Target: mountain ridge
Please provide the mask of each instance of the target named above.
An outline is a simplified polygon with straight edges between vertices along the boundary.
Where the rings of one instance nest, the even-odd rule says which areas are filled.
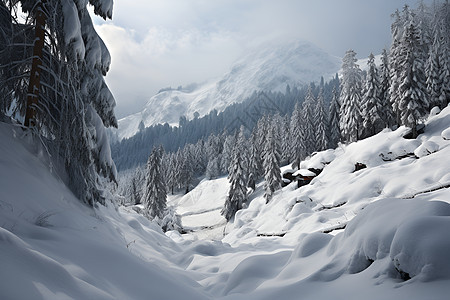
[[[318,81],[321,76],[331,77],[340,69],[341,59],[330,55],[311,43],[304,41],[298,40],[289,42],[279,43],[271,42],[255,48],[233,64],[228,72],[218,79],[212,79],[200,84],[191,84],[189,88],[163,89],[157,94],[150,98],[142,111],[126,117],[119,120],[119,128],[116,132],[118,140],[131,137],[138,132],[139,125],[142,121],[146,127],[160,123],[178,124],[179,118],[184,115],[189,119],[193,118],[196,112],[201,116],[205,115],[214,109],[220,112],[233,103],[239,103],[251,96],[254,91],[284,91],[287,85],[294,86],[300,86],[313,81]]]

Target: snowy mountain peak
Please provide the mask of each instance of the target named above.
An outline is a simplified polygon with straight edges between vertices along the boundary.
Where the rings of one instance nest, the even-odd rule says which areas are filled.
[[[288,83],[291,87],[305,84],[311,81],[318,81],[321,76],[330,77],[340,69],[340,59],[330,55],[309,42],[296,40],[288,42],[271,42],[255,47],[233,65],[228,72],[218,79],[209,81],[205,83],[177,89],[165,89],[156,95],[150,98],[142,111],[119,120],[119,126],[118,135],[119,139],[131,137],[138,131],[139,122],[143,121],[146,126],[161,123],[177,124],[180,116],[193,117],[196,111],[201,117],[214,109],[221,111],[231,104],[237,102],[241,102],[250,96],[255,90],[264,91],[284,91]]]

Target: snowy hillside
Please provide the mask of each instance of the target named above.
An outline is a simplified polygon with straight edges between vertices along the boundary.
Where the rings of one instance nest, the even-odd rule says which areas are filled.
[[[202,116],[214,109],[221,111],[231,104],[237,102],[241,102],[255,91],[285,91],[286,85],[297,86],[314,81],[318,81],[320,76],[331,77],[339,70],[341,63],[339,58],[331,56],[310,43],[302,41],[280,44],[269,43],[250,51],[246,56],[236,62],[226,74],[220,79],[178,90],[169,90],[163,91],[149,99],[143,111],[119,120],[119,126],[118,135],[119,139],[130,137],[135,134],[141,121],[147,126],[158,123],[178,124],[179,117],[184,115],[191,119],[196,111]]]
[[[199,232],[182,235],[176,232],[162,233],[157,226],[130,209],[110,204],[91,209],[81,204],[53,174],[45,159],[36,142],[23,142],[23,130],[0,122],[0,299],[282,299],[428,299],[445,300],[450,293],[450,237],[447,232],[450,227],[450,106],[439,114],[430,118],[422,135],[415,140],[407,140],[402,137],[407,128],[384,132],[350,145],[318,153],[302,164],[302,168],[324,167],[323,172],[308,185],[296,190],[294,183],[277,192],[267,205],[260,185],[251,196],[248,208],[238,211],[235,220],[219,230],[201,235],[205,225],[224,226],[218,211],[225,198],[227,187],[226,178],[202,182],[186,196],[172,198],[169,204],[175,205],[186,227]],[[226,232],[222,240],[198,240],[213,235]],[[366,168],[354,172],[356,162],[366,164]]]

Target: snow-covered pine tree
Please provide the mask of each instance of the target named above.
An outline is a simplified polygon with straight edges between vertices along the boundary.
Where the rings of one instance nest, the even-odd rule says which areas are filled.
[[[274,192],[280,188],[281,184],[280,164],[279,159],[280,155],[279,152],[280,147],[278,142],[275,137],[275,130],[273,126],[269,126],[268,129],[265,140],[263,154],[263,158],[264,176],[265,180],[264,184],[265,192],[264,196],[267,204],[272,198]]]
[[[369,56],[367,66],[368,64],[368,69],[365,84],[365,94],[363,95],[362,106],[363,132],[363,137],[368,137],[374,135],[379,132],[384,128],[385,124],[384,119],[384,111],[380,94],[381,94],[380,87],[378,70],[375,64],[375,58],[372,52]]]
[[[400,112],[398,106],[397,107],[400,98],[399,89],[400,82],[399,78],[400,72],[400,68],[402,63],[400,42],[402,37],[404,24],[401,17],[399,10],[396,10],[392,17],[394,20],[391,26],[392,43],[390,48],[389,57],[390,81],[390,86],[389,90],[390,100],[391,105],[395,118],[395,125],[401,125],[400,116]]]
[[[444,0],[437,9],[435,16],[434,22],[437,23],[440,28],[441,40],[441,46],[440,50],[441,64],[440,80],[443,84],[442,85],[440,96],[439,98],[442,106],[445,107],[450,103],[450,4],[448,0]]]
[[[431,21],[432,15],[428,6],[421,0],[418,5],[417,9],[415,9],[415,15],[413,15],[416,21],[418,33],[421,43],[423,53],[428,54],[433,40],[432,35]]]
[[[380,70],[379,68],[380,98],[382,103],[383,113],[383,120],[386,127],[390,127],[396,124],[396,120],[394,112],[393,113],[392,105],[390,101],[390,91],[389,93],[390,85],[390,78],[389,59],[389,55],[386,49],[383,49],[381,59]]]
[[[308,90],[305,99],[302,106],[303,121],[303,130],[304,128],[303,137],[304,141],[306,150],[306,155],[310,154],[316,150],[316,129],[314,119],[314,108],[316,104],[316,100],[313,93],[313,83],[309,83]]]
[[[174,158],[175,180],[176,186],[174,186],[178,189],[181,189],[183,185],[182,180],[183,182],[182,171],[184,160],[184,159],[181,148],[180,150],[179,148],[174,154]]]
[[[257,127],[255,127],[252,132],[249,143],[249,148],[250,148],[249,152],[248,169],[248,180],[247,184],[251,189],[255,190],[256,186],[256,181],[263,175],[263,171],[261,155],[261,145],[259,144],[257,131]]]
[[[256,128],[257,136],[257,144],[261,146],[265,144],[265,140],[266,136],[268,130],[271,125],[271,119],[269,115],[263,115],[257,122]],[[263,157],[262,151],[264,150],[260,148],[260,156]]]
[[[194,145],[193,150],[193,156],[195,160],[194,163],[194,174],[198,175],[202,175],[205,174],[208,160],[206,151],[205,142],[202,138]]]
[[[152,219],[157,218],[161,221],[163,219],[167,205],[167,199],[166,186],[163,180],[163,176],[161,168],[161,161],[163,154],[163,150],[161,146],[153,148],[147,163],[147,174],[146,179],[145,192],[142,201],[144,205],[144,214],[148,217]]]
[[[332,94],[329,111],[329,119],[330,133],[329,146],[333,149],[337,147],[339,142],[341,141],[340,122],[339,116],[340,112],[340,107],[338,87],[336,86],[337,85],[333,86]]]
[[[362,125],[360,109],[362,95],[361,94],[362,86],[361,71],[359,67],[356,63],[356,53],[352,50],[348,50],[343,58],[341,90],[340,97],[341,108],[340,115],[340,128],[343,140],[349,142],[353,142],[359,140],[359,133]]]
[[[323,88],[320,88],[317,100],[317,102],[314,107],[315,134],[316,138],[315,145],[315,151],[322,151],[328,148],[328,130],[329,126],[328,117],[325,110],[324,96],[324,92]]]
[[[115,101],[103,78],[109,69],[110,57],[108,50],[96,32],[86,6],[89,2],[58,1],[54,0],[40,1],[23,0],[21,1],[8,1],[10,15],[7,20],[10,26],[4,36],[6,42],[5,49],[0,56],[0,64],[10,71],[0,74],[0,97],[7,102],[3,107],[9,107],[12,100],[17,102],[17,119],[33,127],[33,133],[40,135],[40,140],[44,141],[58,172],[66,173],[67,184],[75,194],[84,202],[92,205],[96,202],[104,203],[103,182],[115,181],[116,172],[114,163],[111,158],[108,140],[105,127],[117,127],[117,122],[113,112]],[[110,18],[112,14],[112,0],[90,2],[94,7],[94,13],[105,18]],[[34,34],[22,34],[32,32],[36,26],[40,30],[44,25],[46,29],[40,32],[46,37],[36,39]],[[34,72],[26,78],[33,59],[41,61],[37,66],[38,72]],[[24,24],[19,24],[17,11],[19,7],[27,17]],[[31,55],[28,46],[37,40],[35,55]],[[45,15],[43,19],[39,18],[35,26],[35,21],[42,11]],[[33,93],[26,93],[27,87],[31,89]],[[1,6],[6,8],[6,2],[2,1]],[[28,114],[24,111],[28,102]]]
[[[438,25],[435,29],[435,34],[433,42],[430,48],[430,51],[426,66],[426,70],[427,82],[426,80],[427,87],[427,91],[429,96],[431,106],[440,106],[442,105],[440,97],[441,95],[441,90],[443,86],[443,82],[441,82],[441,73],[443,69],[441,65],[441,60],[446,57],[442,57],[441,48],[441,43],[440,30]]]
[[[275,127],[274,128],[274,132],[275,136],[280,146],[280,152],[279,150],[280,155],[279,160],[281,163],[283,156],[283,151],[282,153],[283,147],[283,142],[285,138],[286,135],[284,129],[285,125],[284,124],[284,118],[279,114],[281,113],[277,113],[272,116],[271,116],[270,120],[271,126]]]
[[[425,65],[423,47],[421,46],[420,37],[413,20],[411,21],[404,33],[401,43],[402,56],[404,59],[399,77],[400,83],[399,89],[400,95],[399,103],[397,105],[400,111],[400,115],[402,124],[412,128],[412,133],[413,137],[417,137],[417,133],[416,126],[420,120],[427,112],[429,104],[426,92],[426,86]]]
[[[188,147],[184,147],[182,151],[180,151],[180,159],[179,180],[180,188],[184,188],[185,189],[185,193],[186,195],[189,191],[190,187],[194,178],[193,175],[193,158],[191,152],[190,152]]]
[[[220,163],[221,159],[222,147],[219,136],[214,135],[209,135],[206,145],[206,152],[208,159],[206,170],[206,178],[211,179],[217,178],[220,174]]]
[[[290,128],[290,136],[291,154],[292,168],[300,169],[300,163],[306,156],[306,147],[304,137],[304,131],[303,114],[298,101],[295,105],[294,110],[291,117]]]
[[[426,66],[427,84],[427,91],[429,95],[430,106],[438,106],[442,109],[447,106],[450,100],[450,51],[450,37],[446,36],[446,34],[450,34],[450,20],[446,20],[439,14],[440,10],[438,10],[435,15],[433,21],[434,25],[433,36],[433,42],[430,46],[430,51]]]
[[[230,188],[223,208],[220,212],[228,221],[233,218],[236,212],[241,209],[243,205],[247,200],[247,170],[246,172],[247,160],[246,155],[247,149],[243,126],[241,126],[239,133],[235,139],[236,141],[235,146],[233,150],[232,157],[228,172],[228,179],[230,183]]]
[[[135,178],[132,179],[131,194],[132,200],[131,202],[135,205],[140,204],[141,198],[138,191],[136,180]]]
[[[290,130],[289,123],[290,125],[290,118],[288,114],[287,114],[282,118],[281,135],[281,164],[284,165],[289,163],[291,157]]]
[[[235,136],[233,135],[226,135],[224,141],[222,155],[220,173],[223,174],[227,174],[231,162],[233,158],[233,154],[236,142]]]

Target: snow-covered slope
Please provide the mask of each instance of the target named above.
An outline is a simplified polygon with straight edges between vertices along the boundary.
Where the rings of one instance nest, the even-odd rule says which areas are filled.
[[[221,111],[231,104],[245,100],[255,91],[285,91],[286,85],[297,86],[319,80],[321,76],[330,77],[339,70],[341,62],[339,58],[331,56],[309,42],[301,41],[265,44],[248,52],[246,56],[237,61],[222,78],[179,90],[166,90],[150,98],[142,111],[119,120],[118,138],[120,139],[132,136],[138,131],[138,125],[142,120],[146,126],[159,123],[177,124],[180,116],[184,115],[191,119],[196,111],[202,116],[214,109]]]
[[[310,184],[297,189],[294,183],[280,190],[267,206],[263,198],[257,198],[251,202],[248,209],[239,211],[233,226],[228,229],[230,233],[224,240],[233,244],[247,242],[259,234],[285,234],[284,239],[295,241],[302,233],[323,232],[330,231],[336,233],[373,202],[381,200],[391,203],[393,198],[410,199],[420,197],[450,202],[450,141],[447,136],[450,126],[450,106],[439,114],[430,118],[426,125],[426,132],[413,141],[401,137],[409,130],[403,126],[395,131],[386,130],[372,137],[347,145],[342,145],[336,149],[320,152],[300,164],[302,169],[313,168],[324,169]],[[355,172],[355,163],[363,163],[368,167]],[[435,196],[428,192],[437,189]],[[414,201],[408,202],[397,200],[405,205]]]
[[[193,280],[175,270],[171,270],[173,265],[167,258],[181,249],[164,235],[159,228],[141,216],[116,210],[112,204],[93,210],[81,204],[63,184],[49,172],[49,167],[29,152],[35,152],[36,143],[24,144],[15,137],[23,135],[22,129],[0,123],[0,225],[0,299],[162,299],[208,299]]]
[[[208,239],[219,240],[223,238],[223,232],[226,224],[226,220],[220,213],[223,207],[229,188],[229,184],[226,177],[222,177],[214,180],[203,180],[196,186],[194,190],[187,194],[182,196],[178,195],[173,196],[169,196],[168,205],[176,207],[176,212],[180,217],[182,226],[185,232],[190,232],[195,239]]]
[[[21,142],[22,129],[0,123],[0,288],[0,299],[296,299],[365,299],[369,300],[392,299],[448,299],[450,291],[450,237],[447,232],[450,227],[450,106],[439,114],[430,118],[423,134],[417,140],[406,140],[401,137],[406,128],[381,133],[374,137],[332,150],[318,153],[302,164],[303,168],[325,166],[323,172],[308,185],[296,190],[292,184],[277,192],[269,204],[265,204],[261,186],[250,196],[251,202],[247,208],[238,212],[234,221],[226,227],[226,236],[222,241],[198,240],[191,234],[183,235],[173,232],[164,235],[156,225],[129,209],[112,205],[91,209],[81,204],[60,181],[51,174],[49,165],[29,152],[36,152],[36,143]],[[197,215],[187,220],[191,229],[208,221],[200,216],[209,210],[216,211],[225,198],[227,184],[225,177],[212,181],[205,181],[187,195],[172,199],[171,204],[178,206],[178,212],[187,217]],[[365,163],[367,168],[354,172],[355,162]],[[219,215],[212,218],[220,223]]]

